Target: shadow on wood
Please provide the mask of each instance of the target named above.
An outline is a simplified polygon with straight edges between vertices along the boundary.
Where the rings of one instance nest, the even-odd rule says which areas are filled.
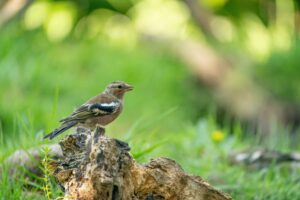
[[[94,199],[101,200],[181,200],[226,200],[231,199],[229,196],[215,189],[199,177],[195,176],[187,175],[175,161],[167,158],[162,158],[152,159],[148,164],[142,165],[138,164],[132,157],[129,152],[130,149],[127,143],[121,141],[116,139],[109,138],[104,135],[104,129],[98,128],[93,132],[83,129],[77,129],[76,133],[65,137],[60,143],[63,153],[64,158],[50,162],[51,171],[65,190],[65,199],[71,199],[90,200]]]

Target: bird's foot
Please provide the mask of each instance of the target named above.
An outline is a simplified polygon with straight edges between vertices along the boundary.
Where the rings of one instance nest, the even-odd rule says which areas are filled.
[[[105,134],[105,128],[104,127],[100,125],[96,125],[96,128],[94,132],[95,132],[95,135],[100,136],[104,136]]]

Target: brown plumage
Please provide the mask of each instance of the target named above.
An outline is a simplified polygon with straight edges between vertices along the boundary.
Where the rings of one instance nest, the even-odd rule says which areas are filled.
[[[105,126],[113,121],[118,117],[122,110],[123,104],[123,95],[128,91],[132,91],[133,87],[126,83],[121,81],[114,81],[106,87],[106,89],[100,94],[90,99],[78,108],[69,116],[61,120],[61,126],[45,136],[44,135],[44,139],[47,138],[51,139],[53,138],[74,126],[78,126],[91,129],[95,128],[97,124],[101,126]]]

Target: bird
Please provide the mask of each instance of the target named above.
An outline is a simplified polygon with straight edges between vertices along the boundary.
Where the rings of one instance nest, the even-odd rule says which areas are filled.
[[[79,127],[86,128],[91,130],[95,129],[97,125],[103,127],[115,120],[119,116],[122,111],[123,107],[123,98],[125,93],[129,91],[133,90],[133,86],[130,85],[122,81],[113,81],[107,86],[103,92],[96,96],[91,98],[79,107],[72,113],[67,117],[60,120],[60,126],[48,134],[44,136],[44,139],[49,138],[50,140],[59,135],[65,131],[73,127]]]

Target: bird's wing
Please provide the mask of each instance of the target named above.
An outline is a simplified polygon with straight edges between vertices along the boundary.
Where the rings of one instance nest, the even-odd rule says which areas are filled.
[[[101,116],[111,114],[117,111],[118,108],[120,107],[121,103],[117,101],[113,101],[109,103],[88,103],[84,104],[77,109],[68,117],[61,120],[59,121],[64,123],[66,122],[75,121],[82,122],[89,118]]]

